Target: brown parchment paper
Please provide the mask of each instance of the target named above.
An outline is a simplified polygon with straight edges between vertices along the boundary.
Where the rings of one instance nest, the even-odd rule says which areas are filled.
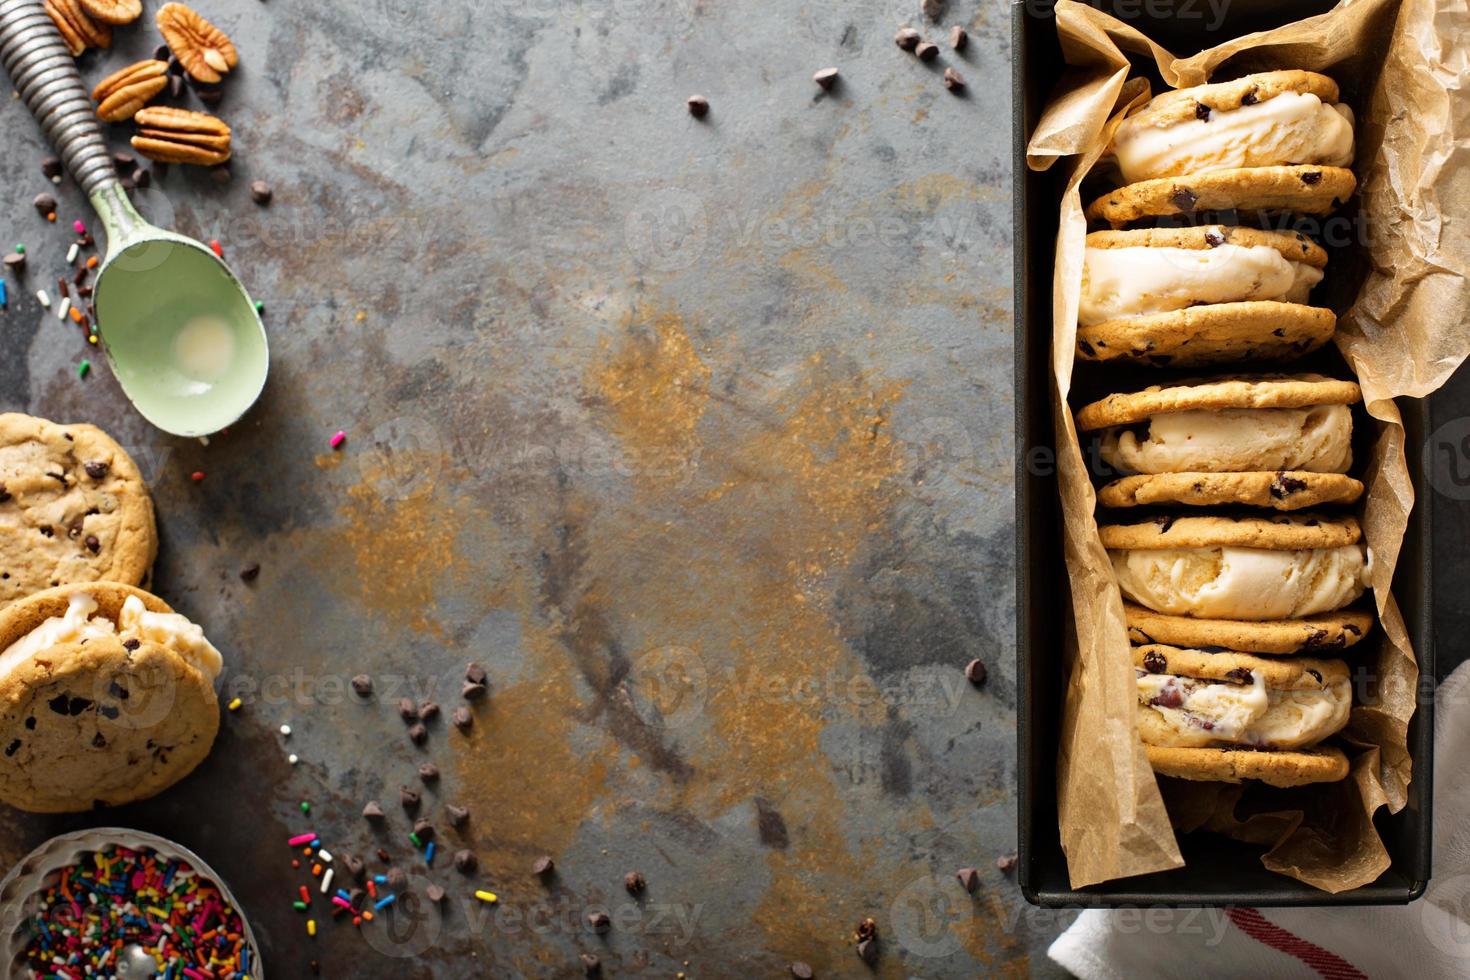
[[[1059,822],[1073,887],[1175,867],[1182,863],[1169,814],[1183,830],[1206,829],[1269,846],[1262,859],[1267,867],[1333,893],[1367,884],[1387,869],[1390,860],[1370,818],[1379,807],[1402,810],[1413,766],[1405,744],[1419,677],[1405,624],[1389,590],[1414,498],[1396,396],[1422,397],[1443,384],[1470,352],[1470,14],[1453,0],[1345,0],[1326,14],[1237,39],[1180,59],[1125,23],[1073,0],[1059,0],[1055,15],[1068,68],[1028,144],[1028,165],[1040,171],[1060,162],[1071,167],[1060,209],[1053,296],[1052,396],[1067,565],[1075,624],[1067,649],[1068,675],[1058,772]],[[1131,77],[1127,51],[1151,59],[1172,88],[1203,84],[1228,61],[1221,79],[1275,67],[1350,71],[1364,95],[1356,100],[1360,206],[1354,229],[1366,260],[1360,288],[1340,320],[1337,343],[1357,376],[1378,432],[1365,467],[1364,533],[1373,557],[1371,583],[1382,629],[1350,658],[1370,669],[1345,735],[1352,759],[1351,776],[1340,784],[1259,795],[1235,786],[1157,781],[1145,759],[1136,729],[1134,680],[1121,601],[1094,519],[1095,499],[1069,405],[1085,228],[1079,185],[1103,154],[1121,118],[1152,96],[1146,79]]]

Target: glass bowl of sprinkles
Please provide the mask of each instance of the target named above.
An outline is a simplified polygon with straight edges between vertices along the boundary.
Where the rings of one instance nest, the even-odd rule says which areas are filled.
[[[124,980],[264,980],[257,940],[227,886],[205,862],[186,848],[152,834],[120,828],[98,828],[54,837],[30,853],[0,883],[0,971],[4,976],[42,980],[81,980],[86,977]]]

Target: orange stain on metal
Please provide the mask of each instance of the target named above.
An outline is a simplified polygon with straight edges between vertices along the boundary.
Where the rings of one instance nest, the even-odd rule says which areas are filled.
[[[680,474],[697,462],[699,444],[697,430],[709,400],[710,369],[701,358],[677,314],[640,309],[625,318],[623,342],[616,352],[593,372],[592,385],[608,408],[608,425],[621,439],[640,475],[654,477]]]

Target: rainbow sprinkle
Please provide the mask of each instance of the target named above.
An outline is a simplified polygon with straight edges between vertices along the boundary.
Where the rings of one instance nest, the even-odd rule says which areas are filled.
[[[32,937],[25,954],[36,976],[78,978],[112,976],[111,966],[125,947],[136,944],[154,957],[163,976],[248,980],[252,964],[239,913],[225,901],[217,886],[201,877],[186,863],[161,857],[151,851],[116,847],[93,853],[89,859],[60,871],[43,894],[37,911],[30,921]]]

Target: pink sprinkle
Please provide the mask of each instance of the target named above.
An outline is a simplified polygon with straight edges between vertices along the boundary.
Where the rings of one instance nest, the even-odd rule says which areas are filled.
[[[73,225],[74,231],[78,234],[85,234],[86,228],[83,222],[79,219],[74,221]]]
[[[332,901],[335,904],[343,908],[351,910],[352,907],[349,901],[343,899],[339,896],[333,896]]]
[[[288,846],[295,847],[309,843],[317,838],[315,832],[309,832],[291,837],[288,841]]]
[[[336,449],[340,447],[346,440],[346,435],[345,431],[339,430],[331,437],[330,442],[331,448]]]

